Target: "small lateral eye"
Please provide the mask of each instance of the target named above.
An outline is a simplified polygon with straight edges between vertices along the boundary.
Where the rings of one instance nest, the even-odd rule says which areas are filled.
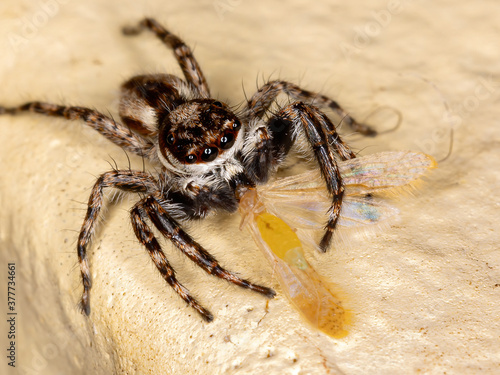
[[[235,139],[234,135],[231,133],[225,133],[220,139],[220,147],[223,149],[228,149],[232,147],[234,143]]]
[[[174,135],[170,133],[170,134],[167,135],[166,140],[169,145],[173,145],[175,141],[175,139]]]
[[[221,107],[223,106],[221,102],[219,101],[215,101],[211,103],[213,104],[212,105],[216,106],[217,107]]]
[[[241,123],[237,120],[233,122],[232,129],[235,130],[239,130],[241,126]]]
[[[196,155],[190,154],[191,155],[187,155],[185,158],[186,163],[191,164],[195,163],[197,160],[197,159]]]
[[[206,162],[213,161],[218,155],[218,149],[215,147],[206,147],[203,151],[201,157],[202,160]]]

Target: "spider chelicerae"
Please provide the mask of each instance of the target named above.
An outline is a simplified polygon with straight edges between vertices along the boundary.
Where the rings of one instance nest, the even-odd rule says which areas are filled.
[[[152,31],[167,47],[171,48],[184,74],[185,80],[170,74],[137,75],[122,85],[119,112],[122,124],[92,109],[76,106],[65,106],[35,101],[15,107],[0,107],[0,114],[16,114],[22,112],[30,112],[82,121],[125,150],[147,159],[161,171],[156,176],[144,171],[114,170],[103,173],[97,180],[90,195],[87,212],[78,239],[77,250],[83,285],[81,308],[88,315],[90,311],[89,296],[92,285],[87,250],[103,204],[103,189],[110,188],[141,194],[142,199],[131,209],[131,221],[136,237],[145,247],[158,270],[174,291],[207,321],[213,320],[212,314],[200,304],[179,281],[151,228],[151,224],[194,262],[208,273],[271,298],[276,294],[272,289],[252,283],[223,268],[216,259],[182,229],[180,221],[205,218],[212,211],[236,211],[241,197],[245,191],[266,182],[283,162],[294,143],[298,140],[314,155],[332,199],[320,247],[324,252],[328,248],[339,216],[344,189],[335,157],[343,160],[354,158],[354,154],[339,136],[333,123],[318,107],[330,108],[342,117],[344,122],[357,132],[370,136],[377,134],[371,128],[355,121],[336,102],[325,96],[305,90],[291,83],[279,80],[271,81],[262,85],[237,114],[225,103],[212,98],[205,78],[189,47],[178,37],[174,35],[153,19],[147,17],[136,26],[123,28],[124,35],[135,35],[146,29]],[[271,107],[279,94],[285,94],[291,99],[291,103],[271,113]]]

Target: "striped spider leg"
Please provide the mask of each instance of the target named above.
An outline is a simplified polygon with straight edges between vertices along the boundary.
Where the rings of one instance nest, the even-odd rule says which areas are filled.
[[[377,135],[377,131],[365,124],[360,123],[353,118],[335,101],[324,95],[306,90],[292,83],[281,80],[274,80],[262,85],[254,95],[247,101],[247,110],[256,116],[261,117],[267,112],[280,93],[284,94],[294,100],[312,104],[320,108],[328,108],[332,110],[342,118],[342,122],[348,125],[354,131],[369,137],[373,137]],[[330,128],[327,130],[335,130],[335,128]]]
[[[329,248],[334,230],[340,214],[344,189],[342,182],[342,178],[337,165],[335,154],[339,155],[342,161],[357,157],[340,137],[330,119],[315,106],[301,102],[295,102],[283,108],[263,126],[255,130],[255,134],[259,137],[257,144],[253,149],[246,151],[246,162],[250,167],[250,171],[255,173],[254,179],[261,181],[267,181],[269,173],[273,170],[273,165],[283,160],[297,136],[302,135],[306,140],[316,159],[329,193],[332,195],[332,204],[328,213],[328,220],[325,227],[325,233],[320,242],[319,248],[324,252]]]

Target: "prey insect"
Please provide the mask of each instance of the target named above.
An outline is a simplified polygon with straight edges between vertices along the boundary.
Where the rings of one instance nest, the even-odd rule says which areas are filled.
[[[339,217],[344,190],[336,158],[346,160],[356,157],[340,137],[333,123],[319,108],[328,108],[338,114],[351,129],[368,136],[375,136],[375,131],[353,119],[333,100],[323,95],[307,91],[289,82],[277,80],[265,83],[247,101],[236,114],[228,104],[211,97],[209,86],[190,48],[179,38],[153,19],[147,17],[136,26],[123,28],[124,35],[138,35],[144,30],[150,30],[172,51],[184,75],[184,79],[170,74],[137,75],[121,85],[119,112],[121,122],[89,108],[34,101],[14,107],[0,107],[0,114],[14,115],[25,112],[82,121],[126,151],[148,160],[158,172],[154,174],[132,170],[114,170],[103,173],[96,181],[89,198],[87,212],[79,235],[77,249],[83,288],[81,308],[88,315],[90,311],[91,274],[87,251],[102,209],[104,190],[109,188],[139,194],[141,198],[131,209],[130,218],[135,235],[144,246],[161,275],[180,297],[199,313],[204,320],[211,321],[214,317],[179,281],[154,232],[153,226],[190,259],[208,273],[271,298],[276,294],[272,289],[255,284],[226,269],[182,228],[182,221],[201,219],[214,212],[221,211],[236,212],[239,202],[239,191],[265,183],[283,163],[293,145],[298,142],[302,143],[301,150],[314,156],[330,197],[330,202],[320,247],[323,252],[328,248]],[[288,96],[291,102],[273,113],[270,108],[280,94]]]
[[[345,328],[347,315],[340,299],[332,292],[331,288],[309,264],[304,255],[304,244],[314,244],[306,234],[321,227],[323,213],[328,209],[327,195],[321,180],[316,172],[307,172],[300,175],[278,179],[271,183],[255,189],[248,189],[241,197],[239,209],[242,216],[242,226],[248,227],[253,238],[268,260],[272,264],[283,292],[305,319],[314,327],[330,336],[340,338],[347,334]],[[344,183],[345,191],[338,227],[358,228],[382,224],[398,214],[398,210],[387,202],[389,196],[397,194],[398,189],[409,188],[429,170],[437,166],[433,158],[426,154],[407,152],[386,152],[340,162],[339,169]]]

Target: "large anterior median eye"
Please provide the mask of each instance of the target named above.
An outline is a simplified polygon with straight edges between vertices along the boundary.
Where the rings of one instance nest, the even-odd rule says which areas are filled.
[[[218,153],[218,149],[215,147],[208,147],[204,149],[201,156],[201,159],[206,162],[212,161],[217,157]]]
[[[235,139],[234,135],[231,133],[225,133],[220,139],[220,147],[223,149],[228,149],[232,147],[234,143]]]

